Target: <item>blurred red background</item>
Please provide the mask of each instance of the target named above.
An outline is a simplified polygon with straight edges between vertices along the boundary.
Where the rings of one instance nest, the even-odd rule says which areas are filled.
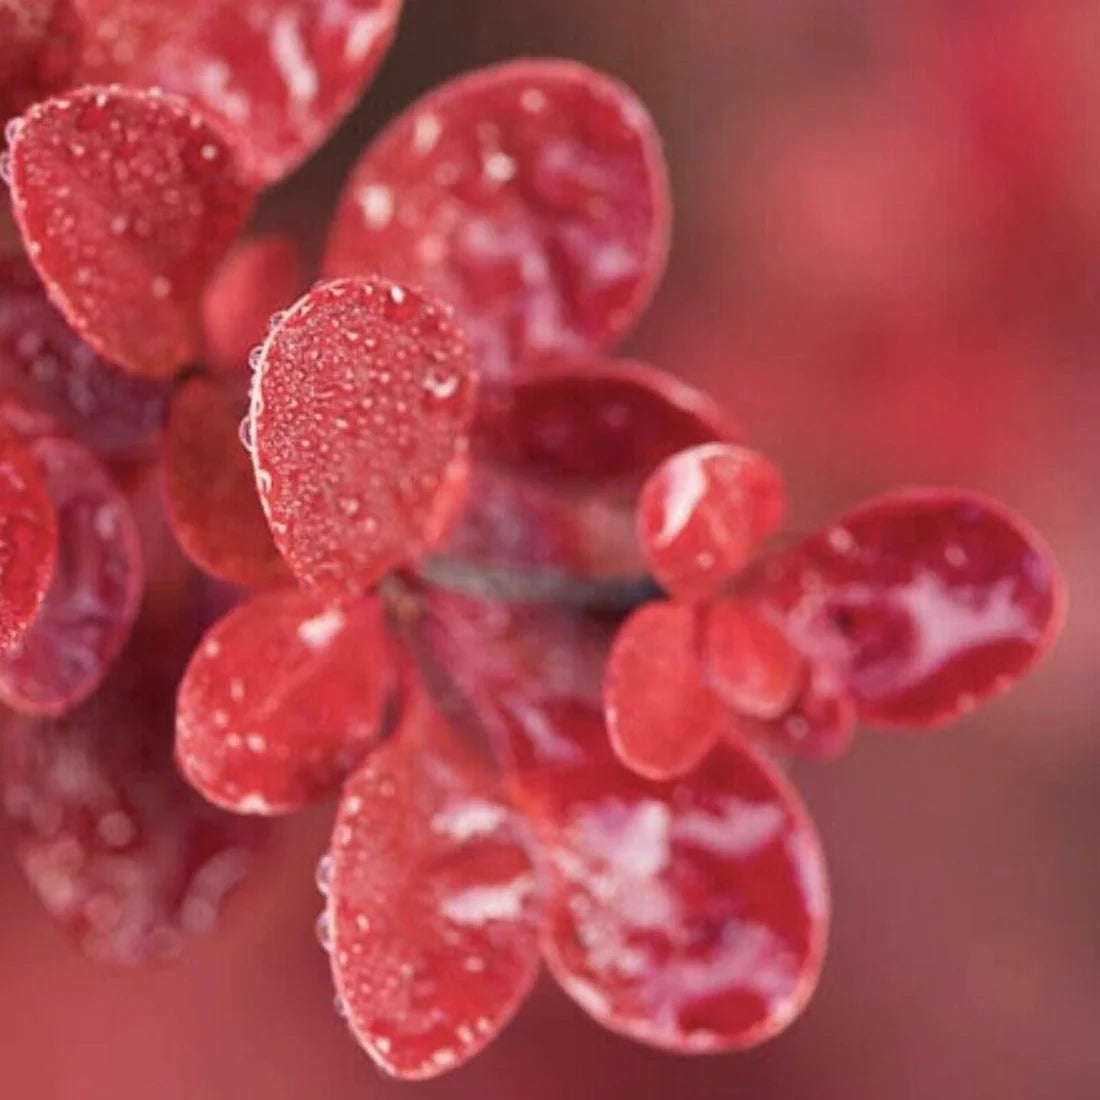
[[[419,1094],[432,1097],[707,1097],[986,1100],[1084,1100],[1100,1095],[1100,971],[1095,942],[1100,920],[1100,755],[1097,751],[1100,521],[1095,450],[1100,418],[1100,4],[1083,0],[681,0],[676,5],[645,0],[409,0],[399,40],[378,83],[329,148],[270,197],[259,218],[319,242],[327,210],[358,150],[383,121],[422,90],[465,68],[514,55],[574,56],[628,79],[651,106],[666,137],[679,210],[671,276],[634,350],[713,389],[791,477],[794,525],[808,527],[862,495],[904,482],[952,482],[996,493],[1049,535],[1070,578],[1072,615],[1055,655],[1021,688],[952,731],[913,738],[864,738],[844,761],[796,768],[829,850],[837,915],[822,988],[805,1017],[781,1038],[751,1053],[692,1061],[650,1052],[601,1032],[548,985],[485,1057]],[[213,938],[197,944],[173,970],[122,974],[82,959],[44,918],[0,844],[0,1046],[4,1096],[19,1100],[338,1100],[407,1094],[378,1076],[334,1014],[326,962],[311,933],[319,902],[311,881],[331,813],[324,807],[280,826],[277,841]]]

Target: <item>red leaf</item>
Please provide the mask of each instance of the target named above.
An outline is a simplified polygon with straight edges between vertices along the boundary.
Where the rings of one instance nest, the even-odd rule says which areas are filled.
[[[712,441],[732,441],[739,432],[719,406],[705,394],[668,374],[640,362],[598,360],[561,362],[499,384],[487,386],[479,408],[473,443],[475,457],[542,480],[578,483],[625,481],[638,486],[656,466],[681,450]]]
[[[608,659],[604,687],[604,707],[611,744],[620,760],[635,773],[654,780],[667,780],[692,772],[732,723],[728,707],[704,679],[699,654],[695,609],[661,600],[642,606],[619,629]]]
[[[50,94],[70,82],[78,59],[80,27],[71,9],[70,0],[6,0],[0,8],[0,39],[4,50],[0,53],[0,123],[25,109],[29,104]]]
[[[677,453],[663,463],[646,482],[641,494],[638,510],[639,541],[655,579],[676,599],[694,603],[715,597],[730,578],[743,567],[760,544],[778,529],[785,507],[785,487],[781,472],[764,457],[753,450],[721,444],[705,444]]]
[[[172,765],[170,729],[177,666],[164,660],[164,636],[158,632],[136,640],[106,686],[94,698],[61,719],[49,720],[7,715],[0,739],[0,788],[6,813],[14,822],[15,854],[47,910],[70,931],[88,955],[117,965],[162,962],[176,957],[189,938],[212,931],[226,897],[244,875],[260,837],[255,825],[210,808],[181,781]]]
[[[522,775],[574,764],[592,753],[612,759],[600,703],[605,663],[615,628],[602,617],[591,616],[550,603],[539,605],[481,599],[435,588],[426,593],[422,616],[416,622],[428,662],[442,669],[460,696],[466,698],[510,782],[509,793],[522,805]],[[589,734],[585,739],[576,737],[580,726]],[[569,737],[558,734],[559,726],[569,730]]]
[[[196,375],[182,385],[173,397],[161,445],[162,472],[166,506],[172,527],[186,555],[207,573],[244,587],[262,588],[289,579],[290,573],[275,546],[258,498],[250,457],[240,439],[241,418],[246,409],[246,401],[234,402],[227,387]]]
[[[497,740],[515,799],[536,830],[549,893],[543,943],[544,956],[565,990],[604,1025],[639,1040],[683,1052],[744,1047],[773,1035],[794,1018],[812,994],[825,950],[829,903],[820,842],[796,793],[762,755],[739,742],[717,748],[689,779],[659,785],[636,777],[613,758],[602,719],[598,682],[608,637],[606,623],[550,608],[506,607],[435,595],[429,613],[431,649]]]
[[[816,984],[824,953],[829,909],[824,861],[817,835],[796,793],[764,757],[742,745],[719,748],[689,779],[670,784],[649,784],[612,763],[597,762],[527,780],[528,794],[538,802],[535,820],[548,867],[548,919],[542,940],[545,959],[564,990],[602,1025],[641,1042],[683,1053],[722,1051],[755,1045],[783,1030],[803,1010]]]
[[[8,646],[22,636],[39,612],[54,575],[58,552],[58,520],[47,482],[34,458],[8,428],[0,430],[0,645]]]
[[[497,567],[574,577],[603,578],[643,575],[644,570],[635,538],[631,501],[620,493],[587,492],[582,488],[534,480],[502,467],[474,464],[466,507],[453,527],[441,551],[442,555],[468,563],[474,568]]]
[[[427,289],[458,309],[487,377],[500,377],[514,367],[557,354],[582,355],[605,349],[635,326],[664,270],[670,223],[668,187],[658,136],[642,104],[623,85],[578,64],[558,61],[520,61],[475,72],[436,89],[399,117],[365,153],[346,189],[332,229],[324,266],[330,275],[376,271]]]
[[[862,720],[884,726],[921,727],[946,723],[1007,688],[1029,670],[1052,643],[1062,626],[1065,599],[1061,577],[1051,552],[1035,531],[998,503],[955,489],[912,489],[880,497],[843,516],[819,534],[767,562],[746,579],[743,588],[811,659],[832,667],[845,683]]]
[[[81,442],[98,453],[112,453],[148,441],[160,425],[170,390],[166,383],[131,376],[102,358],[72,330],[61,314],[51,304],[39,279],[21,256],[0,261],[0,384],[47,411]]]
[[[448,554],[477,562],[568,571],[581,576],[643,575],[646,569],[637,542],[634,512],[640,487],[652,468],[677,451],[703,442],[732,439],[736,430],[709,397],[644,364],[625,362],[559,363],[547,374],[523,377],[488,389],[481,404],[473,441],[475,467],[469,505],[447,548]]]
[[[100,353],[134,373],[161,377],[172,373],[198,354],[201,340],[199,318],[202,287],[249,212],[253,195],[241,182],[222,139],[184,101],[152,91],[88,87],[31,107],[11,142],[11,181],[15,214],[31,259],[67,321]]]
[[[763,719],[776,719],[787,713],[800,695],[806,678],[806,661],[784,633],[743,600],[727,599],[714,602],[702,609],[700,652],[708,680],[716,692],[732,707],[743,715]]]
[[[858,717],[856,707],[842,678],[834,667],[823,661],[809,664],[803,688],[791,708],[778,717],[770,719],[755,719],[744,717],[739,723],[739,735],[750,734],[760,739],[771,749],[788,754],[821,759],[838,757],[850,748],[855,735]]]
[[[212,627],[193,655],[178,691],[176,756],[184,776],[211,802],[242,813],[284,814],[333,791],[378,739],[394,683],[380,605],[369,599],[338,609],[293,588],[258,596],[238,606]]]
[[[475,383],[467,343],[445,311],[417,293],[380,279],[331,281],[312,290],[271,330],[254,375],[250,418],[254,467],[262,502],[277,545],[301,582],[333,598],[362,594],[416,550],[438,520],[434,504],[451,462],[465,445],[465,433],[473,412]]]
[[[303,262],[297,241],[286,235],[269,235],[244,241],[233,248],[212,276],[203,297],[204,365],[213,372],[228,374],[247,370],[250,355],[265,339],[272,316],[298,298],[303,288]]]
[[[91,696],[117,658],[132,630],[145,580],[139,537],[129,505],[100,464],[78,443],[51,435],[30,440],[28,447],[46,479],[57,514],[59,553],[55,573],[39,612],[27,632],[0,653],[0,699],[15,709],[29,714],[58,715]]]
[[[129,85],[162,87],[192,99],[229,140],[244,167],[258,184],[266,184],[287,174],[325,141],[373,77],[394,35],[402,0],[337,0],[318,5],[317,0],[197,0],[184,4],[153,0],[72,0],[88,25],[90,39],[85,51],[84,80],[97,83],[116,81]]]
[[[333,835],[325,925],[330,936],[333,976],[352,1031],[380,1068],[401,1078],[422,1079],[443,1073],[475,1055],[500,1032],[527,995],[538,972],[536,879],[522,822],[500,794],[493,780],[461,746],[431,704],[416,692],[396,737],[368,758],[345,786]]]

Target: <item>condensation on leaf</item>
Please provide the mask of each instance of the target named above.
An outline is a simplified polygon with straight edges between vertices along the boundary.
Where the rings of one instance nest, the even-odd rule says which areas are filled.
[[[347,185],[331,231],[323,269],[332,276],[380,271],[400,281],[422,286],[456,307],[487,377],[500,378],[516,367],[559,355],[584,355],[605,349],[634,326],[664,271],[670,220],[668,186],[658,135],[644,107],[627,87],[572,61],[519,61],[474,72],[441,87],[414,104],[367,149]]]
[[[400,1078],[425,1079],[449,1071],[479,1052],[501,1031],[528,993],[538,972],[538,883],[525,828],[481,763],[458,744],[443,718],[416,688],[396,736],[367,760],[345,785],[335,825],[326,880],[327,904],[322,924],[338,994],[351,1029],[380,1069]]]

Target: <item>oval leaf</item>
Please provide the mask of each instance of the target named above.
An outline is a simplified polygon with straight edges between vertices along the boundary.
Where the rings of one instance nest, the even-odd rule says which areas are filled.
[[[707,444],[682,451],[665,460],[643,486],[638,508],[639,541],[654,577],[674,598],[687,602],[697,602],[716,597],[728,580],[746,564],[756,548],[779,528],[785,508],[785,487],[781,472],[763,456],[749,449],[721,444]]]
[[[726,599],[709,604],[701,610],[700,651],[708,681],[719,695],[739,713],[753,718],[774,719],[787,713],[800,695],[806,678],[806,661],[784,633],[744,600]]]
[[[499,1033],[528,993],[538,972],[536,880],[521,820],[503,799],[487,772],[459,746],[441,718],[423,698],[415,698],[396,737],[372,755],[345,785],[333,834],[326,913],[334,980],[353,1032],[381,1069],[400,1078],[420,1079],[436,1076],[471,1058]]]
[[[785,1029],[805,1007],[817,983],[826,943],[829,905],[824,861],[818,837],[795,791],[764,757],[740,743],[718,748],[690,778],[667,784],[646,783],[612,761],[593,760],[572,770],[548,771],[524,781],[549,874],[543,956],[564,990],[602,1025],[636,1040],[680,1053],[716,1052],[753,1046]]]
[[[37,104],[27,112],[11,143],[11,181],[15,215],[30,257],[52,297],[75,330],[104,356],[136,374],[165,377],[193,359],[201,349],[200,300],[205,282],[249,213],[253,193],[241,182],[223,139],[183,100],[157,92],[112,87],[89,87]]]
[[[744,586],[810,658],[831,666],[846,685],[861,719],[878,726],[919,728],[946,723],[1007,688],[1027,672],[1051,645],[1064,619],[1064,585],[1052,553],[1037,533],[1004,507],[981,496],[953,489],[915,489],[882,496],[839,518],[825,530],[761,566]]]
[[[196,375],[183,384],[173,396],[161,445],[162,473],[166,507],[174,533],[187,556],[203,570],[219,578],[244,587],[261,588],[289,579],[290,572],[275,546],[258,497],[251,460],[240,438],[240,423],[248,404],[243,398],[235,403],[229,388]]]
[[[637,774],[656,780],[667,780],[692,772],[731,724],[728,707],[704,679],[700,661],[695,610],[689,607],[661,601],[644,605],[630,616],[620,629],[608,658],[604,687],[604,709],[611,743],[619,759]]]
[[[408,109],[366,151],[347,186],[331,232],[323,269],[332,276],[380,271],[400,281],[420,285],[457,308],[487,376],[500,377],[515,366],[558,354],[581,355],[605,348],[631,329],[648,303],[665,265],[670,223],[668,185],[658,137],[645,108],[624,85],[580,65],[558,61],[521,61],[478,71],[444,85]]]
[[[301,582],[333,598],[362,594],[420,547],[427,532],[439,522],[434,503],[457,452],[461,450],[473,410],[475,388],[468,345],[445,311],[418,293],[381,279],[348,279],[317,286],[275,325],[262,350],[253,381],[250,423],[256,481],[275,542]]]
[[[178,693],[176,754],[183,775],[210,801],[239,813],[285,814],[332,792],[380,737],[393,683],[381,607],[370,599],[339,609],[294,588],[258,596],[238,606],[211,628],[190,661]]]

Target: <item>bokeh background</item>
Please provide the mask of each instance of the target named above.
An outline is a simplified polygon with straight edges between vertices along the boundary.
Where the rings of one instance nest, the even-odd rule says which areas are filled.
[[[836,910],[832,947],[820,991],[806,1015],[782,1038],[748,1054],[691,1060],[659,1055],[601,1032],[547,984],[490,1052],[449,1079],[424,1086],[398,1086],[380,1078],[335,1017],[325,958],[313,939],[313,868],[329,827],[326,807],[280,826],[276,844],[212,938],[195,945],[175,969],[123,974],[84,960],[43,917],[0,841],[0,1096],[26,1100],[361,1100],[417,1094],[426,1100],[673,1097],[769,1100],[1093,1100],[1100,1095],[1100,619],[1100,460],[1100,2],[1089,0],[576,0],[409,0],[400,37],[379,81],[327,151],[268,198],[261,222],[291,227],[316,246],[330,205],[359,148],[393,112],[452,73],[517,54],[579,57],[627,79],[651,106],[666,138],[679,210],[671,277],[631,350],[713,389],[791,477],[794,526],[807,528],[868,493],[906,482],[950,482],[990,491],[1022,511],[1049,535],[1071,580],[1071,619],[1063,642],[1029,683],[952,730],[922,737],[864,737],[846,760],[795,769],[830,851]]]

